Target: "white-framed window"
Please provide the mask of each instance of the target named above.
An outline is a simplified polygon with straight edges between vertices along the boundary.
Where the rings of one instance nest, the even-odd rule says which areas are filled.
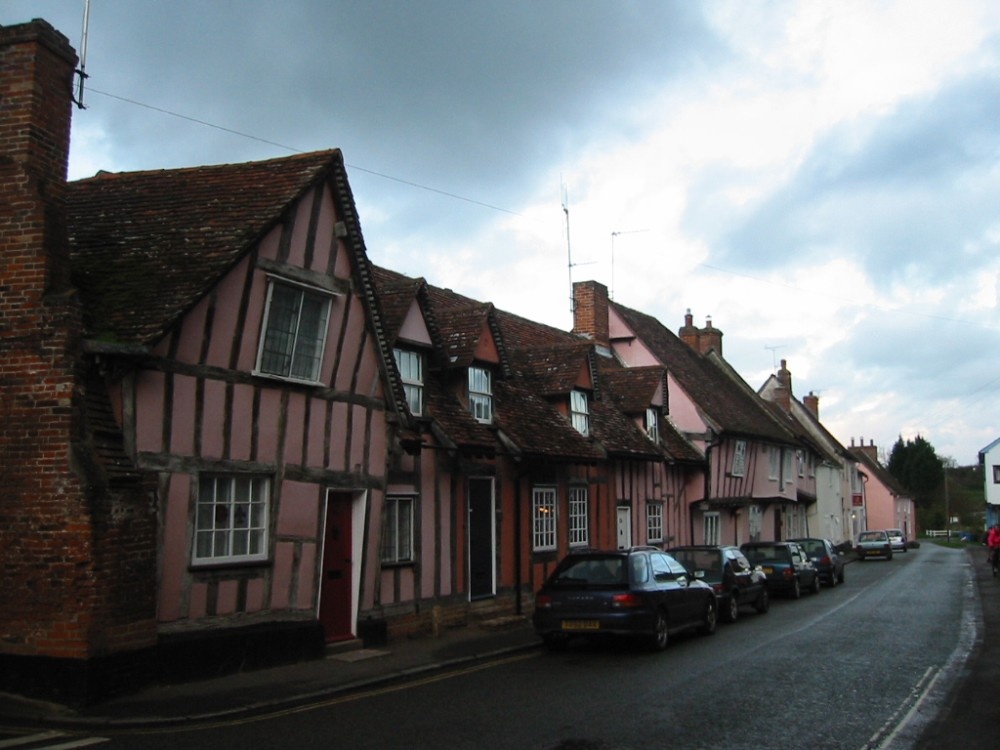
[[[806,460],[804,452],[801,450],[795,450],[795,456],[798,472],[798,477],[805,477],[805,460]]]
[[[732,461],[731,475],[741,477],[745,475],[746,467],[746,462],[747,442],[744,440],[736,440],[734,444],[733,463]]]
[[[534,551],[553,550],[557,548],[556,527],[557,520],[556,489],[552,487],[534,487],[532,495],[532,547]]]
[[[1000,465],[993,465],[993,479],[994,483],[1000,483]]]
[[[775,480],[779,479],[781,456],[781,449],[777,446],[772,445],[768,447],[769,465],[769,479]]]
[[[270,477],[240,474],[203,474],[199,475],[195,503],[195,525],[192,565],[260,561],[268,559],[269,506],[271,481]]]
[[[572,487],[569,489],[568,518],[569,546],[583,546],[589,544],[588,499],[588,489],[584,487]]]
[[[750,537],[749,541],[760,541],[763,527],[763,512],[761,506],[757,505],[750,505],[748,509],[748,530]]]
[[[651,502],[646,504],[647,520],[647,543],[662,542],[664,534],[663,513],[663,503]]]
[[[492,380],[490,371],[480,367],[470,367],[468,373],[469,400],[471,413],[478,422],[492,423]]]
[[[659,413],[657,409],[651,407],[646,409],[645,418],[645,431],[650,440],[657,444],[660,442],[659,425]]]
[[[782,449],[782,470],[781,481],[782,485],[792,482],[793,472],[793,452],[789,449]]]
[[[574,428],[580,433],[585,436],[589,435],[590,421],[588,398],[585,392],[574,389],[571,393],[571,421]]]
[[[394,355],[401,379],[408,406],[413,415],[422,415],[424,379],[423,381],[423,355],[419,352],[396,348],[394,351]]]
[[[270,375],[300,381],[319,382],[320,372],[327,332],[331,299],[330,295],[314,289],[282,282],[272,279],[269,284],[256,370],[260,374]]]
[[[719,546],[720,517],[718,512],[706,512],[704,515],[704,545]]]
[[[412,562],[414,558],[413,553],[413,537],[414,497],[404,495],[400,496],[386,496],[383,511],[381,549],[381,563],[390,564]]]

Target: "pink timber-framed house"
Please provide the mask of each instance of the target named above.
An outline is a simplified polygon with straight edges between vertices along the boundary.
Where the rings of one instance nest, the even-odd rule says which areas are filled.
[[[807,509],[815,500],[815,480],[806,470],[808,449],[722,357],[722,332],[709,324],[701,330],[694,326],[689,312],[678,335],[673,333],[655,318],[610,300],[605,285],[593,281],[574,283],[574,331],[592,338],[598,346],[607,347],[626,368],[657,366],[666,369],[669,423],[704,456],[703,471],[690,474],[685,494],[690,504],[690,541],[696,544],[739,544],[752,540],[778,540],[807,535]]]

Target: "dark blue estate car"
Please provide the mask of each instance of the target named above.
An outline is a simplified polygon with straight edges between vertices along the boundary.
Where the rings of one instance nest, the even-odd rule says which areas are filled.
[[[817,594],[820,590],[820,581],[818,571],[804,550],[795,542],[785,541],[783,542],[754,542],[741,545],[741,550],[753,565],[760,565],[767,578],[767,584],[772,592],[781,591],[796,599],[800,597],[803,589]]]
[[[694,579],[677,560],[655,547],[639,547],[624,550],[572,552],[563,559],[536,594],[533,622],[536,631],[550,649],[561,649],[574,637],[630,636],[642,639],[654,650],[662,650],[667,646],[670,635],[687,629],[696,629],[705,634],[714,633],[717,620],[717,600],[711,586]]]

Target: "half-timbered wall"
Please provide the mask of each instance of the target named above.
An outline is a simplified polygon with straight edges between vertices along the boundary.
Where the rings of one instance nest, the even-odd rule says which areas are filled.
[[[341,238],[330,190],[325,186],[311,192],[187,314],[136,372],[121,381],[116,394],[120,413],[141,465],[159,473],[161,529],[158,616],[161,623],[267,612],[283,612],[314,616],[319,604],[319,573],[323,552],[327,489],[337,489],[355,493],[354,518],[379,518],[388,441],[377,347],[366,323],[366,309],[352,282],[352,260]],[[201,472],[262,475],[271,478],[267,560],[261,563],[193,567],[192,560],[195,497]],[[300,383],[255,374],[268,285],[271,277],[301,284],[314,280],[333,291],[319,384]],[[354,610],[372,607],[378,564],[378,529],[352,528],[358,558],[351,561],[364,595],[354,592]]]

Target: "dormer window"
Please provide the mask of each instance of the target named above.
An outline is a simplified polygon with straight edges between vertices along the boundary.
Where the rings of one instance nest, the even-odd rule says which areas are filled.
[[[653,408],[647,408],[645,415],[645,431],[650,440],[657,444],[660,442],[659,427],[659,413],[657,409]]]
[[[412,414],[416,416],[423,414],[423,355],[418,352],[398,348],[394,350],[394,355],[401,379],[408,406]]]
[[[575,390],[571,392],[571,421],[574,428],[584,436],[589,436],[590,421],[590,417],[588,400],[586,392]]]
[[[475,419],[480,422],[492,423],[492,380],[490,371],[479,367],[469,367],[469,400],[470,410]]]
[[[324,351],[331,300],[330,296],[318,290],[272,280],[269,285],[256,373],[299,381],[319,382],[321,365]]]

